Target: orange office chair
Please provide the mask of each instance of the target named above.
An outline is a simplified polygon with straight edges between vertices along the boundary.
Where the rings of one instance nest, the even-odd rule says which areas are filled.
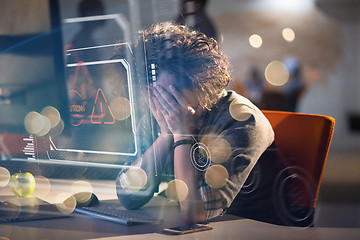
[[[286,167],[286,171],[276,186],[277,191],[282,193],[286,192],[289,205],[311,210],[294,217],[289,214],[284,215],[288,216],[290,221],[302,221],[313,214],[316,204],[323,172],[333,134],[335,122],[334,118],[328,116],[311,114],[276,111],[262,110],[272,126],[275,133],[275,144],[281,157]],[[282,199],[278,198],[280,206]]]

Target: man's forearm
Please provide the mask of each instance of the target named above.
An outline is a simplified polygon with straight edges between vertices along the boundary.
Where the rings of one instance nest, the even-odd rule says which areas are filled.
[[[200,173],[195,169],[191,163],[190,154],[191,148],[191,144],[186,144],[177,146],[174,152],[174,158],[175,178],[184,182],[188,190],[188,194],[184,200],[180,201],[181,215],[184,221],[190,224],[202,222],[206,221],[206,214],[204,205],[201,200],[200,195],[198,189],[198,184]]]
[[[138,166],[142,168],[148,174],[149,174],[155,171],[155,166],[162,166],[170,153],[173,145],[173,136],[170,134],[161,134],[152,145],[144,154],[132,163],[132,166]]]
[[[147,151],[140,157],[133,162],[130,167],[143,169],[145,171],[141,171],[134,170],[140,176],[132,176],[128,177],[126,171],[121,172],[118,177],[116,182],[117,186],[117,193],[118,197],[124,206],[129,209],[135,209],[139,208],[148,202],[152,197],[156,188],[157,184],[159,183],[161,174],[155,174],[156,166],[157,166],[166,159],[173,144],[173,139],[171,135],[160,135],[159,137]],[[134,191],[134,187],[136,188],[138,184],[137,181],[140,179],[146,179],[145,187],[144,185],[140,190]],[[144,173],[147,175],[143,177],[140,173]],[[132,186],[133,183],[136,186]]]

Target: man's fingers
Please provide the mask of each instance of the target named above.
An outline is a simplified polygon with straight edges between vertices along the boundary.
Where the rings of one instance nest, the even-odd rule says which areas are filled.
[[[195,110],[181,92],[176,89],[173,85],[170,85],[169,87],[176,100],[185,108],[186,108],[186,110],[192,114],[195,114],[196,111]]]
[[[178,103],[173,95],[172,95],[162,87],[160,86],[159,85],[156,89],[158,94],[159,94],[158,98],[161,102],[162,99],[164,102],[164,107],[166,103],[168,105],[173,109],[179,108],[178,107],[179,103]],[[166,108],[169,110],[171,109]]]
[[[184,96],[172,85],[170,85],[169,88],[171,92],[175,98],[178,103],[184,107],[186,107],[190,105]]]
[[[169,115],[170,110],[169,112],[161,103],[155,95],[153,98],[153,101],[157,110],[159,110],[162,114],[162,115],[166,116],[164,115]]]

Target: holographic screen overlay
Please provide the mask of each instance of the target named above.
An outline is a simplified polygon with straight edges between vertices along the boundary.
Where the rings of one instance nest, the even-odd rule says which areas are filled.
[[[69,80],[73,82],[73,89],[69,89],[70,105],[69,107],[73,132],[73,141],[65,139],[57,144],[50,138],[51,143],[54,144],[55,150],[72,152],[93,153],[109,154],[131,156],[137,155],[137,145],[134,103],[132,85],[132,79],[130,65],[125,59],[114,59],[109,60],[89,62],[78,64],[75,63],[66,65],[69,71]],[[82,78],[78,75],[78,80],[82,83],[75,83],[74,76],[79,68],[87,67],[88,73],[103,71],[107,68],[100,69],[106,65],[115,63],[120,63],[126,71],[126,82],[120,83],[124,89],[122,96],[112,96],[111,91],[114,86],[106,86],[106,79],[96,79],[96,76],[90,80],[85,77],[91,74],[83,74]],[[127,152],[132,144],[136,147],[132,152]],[[123,108],[127,108],[130,110],[127,114]],[[124,116],[117,116],[115,112],[121,112],[119,114]],[[119,67],[116,64],[113,68]],[[105,76],[97,76],[103,78]]]
[[[120,44],[99,46],[95,50],[102,49],[108,52],[108,48],[123,47],[124,56],[118,56],[108,60],[88,61],[84,62],[79,59],[70,58],[70,63],[67,64],[67,77],[69,100],[69,107],[72,129],[71,137],[63,136],[36,139],[38,146],[47,146],[45,151],[37,151],[36,162],[83,166],[113,167],[124,168],[124,160],[137,156],[141,140],[137,136],[136,131],[139,119],[150,112],[144,100],[145,95],[141,94],[149,83],[143,82],[144,78],[139,78],[135,73],[132,53],[128,43],[118,43]],[[70,50],[67,55],[77,52],[80,57],[83,51],[88,52],[95,49],[95,46],[90,48],[74,49]]]

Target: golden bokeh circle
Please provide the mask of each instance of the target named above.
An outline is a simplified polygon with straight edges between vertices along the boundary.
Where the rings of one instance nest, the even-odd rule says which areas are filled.
[[[147,181],[147,175],[145,171],[141,168],[139,167],[130,167],[125,173],[121,174],[120,179],[120,183],[123,188],[124,189],[128,192],[134,193],[140,190],[146,185]]]
[[[174,179],[169,182],[165,191],[166,197],[172,200],[180,202],[186,199],[188,195],[188,187],[185,182],[179,179]]]
[[[18,217],[21,212],[22,204],[20,201],[21,198],[17,196],[14,197],[6,198],[4,202],[8,203],[9,210],[11,210],[10,213],[12,218],[14,218]]]
[[[293,29],[286,27],[288,28],[284,28],[282,31],[282,35],[284,39],[288,42],[293,42],[295,39],[295,33]]]
[[[64,122],[61,118],[59,122],[55,127],[51,128],[51,129],[49,133],[49,135],[54,137],[59,135],[63,132],[64,128]]]
[[[9,208],[10,206],[15,218],[15,216],[21,213],[21,209],[24,208],[26,209],[28,215],[36,215],[39,209],[39,202],[37,198],[30,196],[25,197],[20,197],[16,196],[5,200],[7,201]]]
[[[223,137],[216,134],[210,133],[212,134],[207,134],[201,138],[200,142],[206,145],[210,153],[211,159],[212,162],[217,163],[222,163],[228,160],[232,153],[232,149],[230,143],[224,138]]]
[[[24,126],[28,133],[32,134],[36,134],[42,130],[44,126],[44,119],[42,115],[37,112],[33,111],[30,111],[26,116],[24,120]]]
[[[50,120],[51,128],[55,127],[60,121],[61,118],[60,115],[59,111],[55,108],[51,106],[48,106],[44,108],[43,109],[41,112],[42,115],[46,117]]]
[[[76,198],[77,202],[84,203],[88,201],[91,197],[93,192],[91,184],[89,182],[82,180],[77,180],[79,181],[75,181],[71,186],[70,191],[74,196],[76,193]]]
[[[9,184],[10,177],[10,173],[6,168],[2,167],[0,167],[0,188],[7,186],[8,182]]]
[[[41,117],[43,117],[43,121],[44,123],[43,127],[40,131],[36,133],[36,135],[41,136],[43,136],[47,134],[47,132],[48,134],[51,128],[51,123],[49,119],[47,117],[43,116]]]
[[[72,194],[65,192],[61,192],[63,193],[59,193],[56,197],[56,201],[55,205],[60,212],[64,214],[70,214],[75,210],[77,202],[76,203],[76,199]]]
[[[281,86],[285,84],[286,84],[289,79],[289,73],[288,69],[284,63],[280,61],[276,60],[274,60],[268,64],[265,70],[265,77],[268,82],[272,85],[277,86]]]
[[[263,41],[260,35],[256,34],[252,34],[249,38],[249,42],[252,47],[255,48],[260,48],[263,42]]]
[[[246,121],[253,115],[249,112],[249,108],[246,105],[238,103],[234,101],[232,102],[231,103],[229,109],[230,114],[232,117],[234,119],[238,121]]]
[[[50,191],[51,187],[50,182],[46,177],[39,175],[37,175],[33,177],[35,177],[36,185],[33,193],[31,194],[36,197],[43,198],[47,196]]]
[[[229,177],[229,174],[227,170],[224,166],[217,164],[209,167],[205,173],[205,180],[206,182],[211,188],[218,189],[224,186],[225,186],[228,181]]]
[[[130,115],[131,114],[130,101],[127,99],[123,97],[117,97],[112,100],[110,104],[110,108],[112,111],[115,118],[115,119],[119,120],[123,120],[127,119]]]

